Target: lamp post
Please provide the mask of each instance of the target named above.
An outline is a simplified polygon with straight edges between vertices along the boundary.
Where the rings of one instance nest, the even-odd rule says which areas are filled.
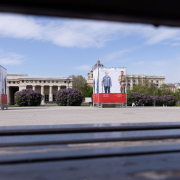
[[[156,84],[154,84],[154,108],[155,106],[155,96]]]
[[[68,83],[68,88],[67,101],[67,106],[69,106],[69,87],[70,79],[68,78],[69,79],[65,79],[67,80],[63,82],[66,83]]]

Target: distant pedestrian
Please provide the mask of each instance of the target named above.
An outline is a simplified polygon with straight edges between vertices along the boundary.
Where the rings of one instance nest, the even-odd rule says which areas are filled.
[[[134,101],[133,103],[132,101],[132,107],[136,106],[135,105]]]

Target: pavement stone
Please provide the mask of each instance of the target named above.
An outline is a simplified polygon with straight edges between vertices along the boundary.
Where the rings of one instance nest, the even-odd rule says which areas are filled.
[[[180,107],[145,107],[123,108],[95,108],[87,106],[73,107],[51,106],[53,107],[12,107],[7,110],[0,110],[0,126],[14,126],[37,125],[50,125],[73,124],[86,124],[109,123],[141,123],[148,122],[146,123],[159,122],[180,122]]]

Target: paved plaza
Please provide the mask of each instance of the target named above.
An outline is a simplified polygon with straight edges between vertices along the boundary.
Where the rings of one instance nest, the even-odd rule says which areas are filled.
[[[73,124],[83,124],[104,123],[133,123],[156,122],[180,122],[180,107],[146,107],[124,108],[96,108],[83,106],[77,107],[67,107],[53,106],[51,107],[12,107],[7,110],[0,110],[0,126],[7,126],[42,125],[50,125]]]

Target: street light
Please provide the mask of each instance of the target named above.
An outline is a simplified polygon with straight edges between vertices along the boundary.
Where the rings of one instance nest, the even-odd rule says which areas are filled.
[[[64,80],[64,83],[68,83],[68,88],[67,101],[67,106],[69,106],[69,83],[71,82],[69,78],[68,79],[67,78],[65,82]]]
[[[154,108],[155,106],[155,96],[156,84],[152,84],[154,85]]]

